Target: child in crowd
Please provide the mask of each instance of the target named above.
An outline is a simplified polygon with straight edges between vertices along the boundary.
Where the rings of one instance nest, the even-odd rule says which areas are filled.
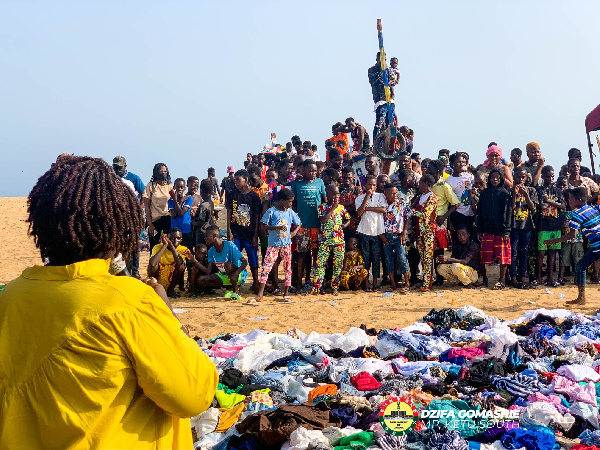
[[[488,178],[487,188],[481,191],[479,201],[477,205],[478,217],[478,238],[481,243],[481,264],[492,264],[496,257],[500,263],[500,278],[493,288],[497,290],[504,289],[507,268],[511,261],[511,253],[510,238],[512,211],[512,196],[504,187],[504,169],[499,167],[493,167],[489,173]]]
[[[569,268],[570,271],[584,255],[584,249],[583,238],[580,230],[578,230],[573,238],[565,240],[561,245],[559,267],[559,281],[561,285],[565,285],[565,269]],[[562,216],[562,220],[564,221],[564,229],[563,234],[569,234],[570,232],[569,223],[572,218],[572,212],[568,198],[568,190],[563,188],[563,196],[565,201],[566,209]],[[561,177],[557,180],[556,185],[559,186],[559,181]]]
[[[187,191],[185,194],[184,198],[186,201],[188,197],[192,197],[192,204],[190,210],[190,216],[192,217],[192,221],[196,213],[197,207],[201,204],[203,200],[202,195],[198,192],[200,183],[198,178],[195,176],[190,176],[187,180]],[[194,232],[193,225],[192,227],[192,233]]]
[[[364,164],[365,168],[366,174],[359,175],[360,185],[364,191],[365,176],[369,175],[377,177],[379,173],[379,164],[377,156],[373,154],[370,154],[366,156]]]
[[[212,202],[211,195],[212,186],[208,182],[204,181],[200,185],[200,193],[202,200],[197,209],[191,223],[193,228],[194,236],[194,242],[197,244],[206,244],[205,236],[205,232],[208,227],[215,224],[213,213],[214,209],[214,203]]]
[[[478,206],[480,195],[487,185],[488,176],[488,172],[476,172],[474,176],[473,184],[473,188],[471,190],[471,205],[474,213],[473,228],[474,233],[478,228]],[[482,286],[488,286],[488,280],[485,265],[480,264],[480,273],[482,276]]]
[[[350,216],[342,205],[339,204],[339,191],[337,185],[331,184],[325,188],[327,201],[318,206],[319,217],[321,225],[321,231],[320,242],[314,275],[313,286],[313,294],[319,294],[322,285],[325,273],[325,264],[331,252],[333,255],[333,269],[331,285],[333,291],[333,295],[338,295],[338,291],[340,283],[340,275],[345,251],[344,230],[350,223]]]
[[[192,264],[189,270],[189,277],[188,292],[192,295],[209,293],[213,290],[198,286],[196,282],[199,275],[200,276],[211,274],[208,270],[208,250],[205,244],[196,244],[193,252],[189,254],[189,259]],[[216,268],[213,266],[213,272],[216,272]]]
[[[189,252],[188,248],[182,245],[182,232],[177,228],[171,228],[168,235],[162,234],[160,238],[162,243],[153,246],[147,272],[149,277],[154,277],[166,290],[168,296],[174,298],[181,297],[174,289],[183,279],[186,267],[185,262],[185,257]]]
[[[513,174],[515,169],[523,165],[524,163],[521,158],[522,158],[522,150],[519,148],[513,148],[511,151],[510,156],[513,172]]]
[[[168,201],[168,210],[171,217],[171,228],[178,228],[182,234],[182,244],[188,248],[193,248],[193,240],[191,224],[191,215],[190,210],[194,199],[190,196],[185,196],[186,183],[183,178],[177,178],[174,182],[173,188],[170,192],[170,198]]]
[[[456,240],[456,232],[461,225],[465,226],[471,236],[473,225],[473,212],[471,198],[471,188],[473,185],[474,177],[471,173],[467,171],[467,161],[462,152],[456,152],[449,156],[450,166],[452,170],[452,175],[447,178],[446,182],[459,200],[456,210],[449,216],[450,222],[454,230],[452,236],[453,245]]]
[[[384,193],[385,186],[390,183],[390,179],[388,175],[384,174],[380,174],[377,176],[376,183],[377,181],[376,188],[376,192],[379,193]]]
[[[538,202],[536,188],[525,186],[528,170],[523,166],[517,166],[514,170],[514,184],[512,190],[512,222],[510,238],[511,248],[511,261],[510,274],[513,287],[521,289],[526,289],[529,287],[524,280],[527,271],[529,251],[529,244],[534,226],[534,220],[535,206]],[[517,272],[517,262],[518,264],[518,275]]]
[[[339,188],[340,192],[340,204],[345,207],[351,218],[350,225],[343,230],[347,240],[351,236],[357,236],[356,231],[360,219],[357,215],[355,201],[358,196],[362,194],[362,190],[359,186],[355,186],[355,173],[353,167],[344,167],[342,170],[342,174],[341,183]]]
[[[252,291],[257,293],[259,288],[258,277],[258,230],[260,215],[262,211],[260,198],[256,193],[251,190],[248,184],[249,174],[247,170],[238,170],[234,177],[236,188],[226,200],[227,218],[227,239],[235,244],[240,252],[244,249],[248,257],[248,261],[253,277]]]
[[[540,145],[534,142],[531,142],[526,145],[526,154],[529,160],[522,164],[527,168],[528,168],[532,175],[532,186],[536,187],[541,184],[540,180],[541,174],[542,169],[545,163],[545,159],[541,155]]]
[[[541,177],[544,185],[537,187],[537,194],[539,202],[538,243],[537,278],[541,283],[542,275],[543,257],[547,255],[547,281],[546,285],[550,287],[556,287],[561,284],[554,280],[554,270],[556,255],[561,248],[561,240],[548,247],[543,241],[553,240],[555,241],[561,237],[561,231],[563,227],[563,222],[561,218],[562,213],[565,209],[565,205],[561,189],[557,187],[553,184],[554,178],[554,170],[552,166],[544,166],[541,170]]]
[[[283,261],[285,277],[284,280],[284,300],[291,301],[291,299],[288,295],[291,284],[292,266],[291,240],[296,234],[301,224],[300,218],[291,208],[294,199],[294,195],[291,190],[285,188],[279,191],[277,200],[274,207],[269,208],[263,216],[261,220],[261,228],[268,231],[268,246],[264,260],[258,295],[254,301],[250,300],[250,303],[262,302],[265,288],[267,280],[273,268],[277,271],[278,267],[277,261],[280,256]],[[277,272],[273,273],[273,287],[277,289]],[[294,230],[290,232],[292,224],[296,226]]]
[[[405,246],[408,228],[408,220],[411,215],[411,212],[403,197],[398,197],[397,188],[388,182],[384,189],[384,193],[387,203],[386,212],[384,218],[384,234],[381,235],[385,260],[385,265],[387,269],[390,285],[388,292],[395,291],[397,287],[395,282],[396,264],[397,262],[398,270],[404,279],[404,284],[400,291],[407,293],[410,287],[409,278],[410,276],[408,262],[406,257]]]
[[[377,279],[380,278],[380,240],[379,236],[384,233],[384,227],[383,218],[387,208],[387,202],[384,194],[376,193],[376,177],[368,174],[365,178],[365,193],[356,198],[355,204],[360,221],[356,231],[360,234],[361,252],[365,262],[365,268],[372,271],[373,283],[370,287],[368,279],[365,282],[365,291],[371,292],[377,289]]]
[[[208,289],[219,289],[225,287],[226,291],[224,297],[233,300],[241,300],[241,296],[238,293],[239,286],[243,285],[247,279],[248,275],[246,268],[248,263],[238,248],[233,242],[222,240],[220,236],[220,229],[214,225],[207,228],[205,236],[208,249],[208,265],[206,268],[209,274],[205,275],[199,275],[196,279],[196,286]],[[212,273],[215,266],[219,269],[216,273]]]
[[[268,195],[268,186],[266,182],[261,178],[261,170],[257,166],[251,165],[248,168],[249,177],[248,180],[248,185],[252,191],[256,193],[261,201],[261,202],[267,199]],[[265,172],[265,178],[266,176],[266,170]]]
[[[574,238],[579,230],[588,240],[591,249],[575,264],[575,283],[578,287],[578,297],[572,301],[568,301],[567,304],[585,305],[586,301],[585,289],[587,268],[600,259],[600,205],[587,205],[588,193],[587,187],[579,187],[569,190],[568,200],[571,212],[571,218],[569,224],[570,231],[561,237],[544,241],[544,245],[550,247],[558,243],[562,243]]]
[[[342,271],[340,275],[340,287],[344,290],[356,290],[363,285],[364,281],[368,278],[369,273],[364,266],[364,261],[358,247],[359,242],[357,237],[349,237],[346,242],[346,250],[342,267]]]
[[[320,223],[318,211],[318,207],[325,199],[325,185],[321,179],[316,178],[317,171],[315,162],[311,160],[305,160],[301,167],[302,181],[294,180],[291,185],[291,189],[295,197],[294,203],[296,212],[299,216],[302,223],[302,228],[297,232],[296,239],[298,255],[297,272],[297,278],[298,288],[301,289],[302,283],[302,276],[306,267],[309,274],[310,268],[315,266],[318,246],[318,237],[320,230]],[[306,276],[308,289],[310,275]]]
[[[414,222],[414,232],[413,237],[420,256],[422,267],[423,284],[420,289],[422,293],[429,291],[433,280],[435,235],[437,226],[436,217],[436,212],[438,200],[436,195],[432,192],[432,188],[436,181],[432,175],[427,173],[419,180],[419,194],[413,198],[411,208],[413,212]]]
[[[211,196],[217,199],[220,199],[221,195],[221,193],[219,189],[219,184],[218,180],[215,176],[215,169],[211,166],[207,171],[207,178],[201,181],[206,181],[211,184],[212,188],[211,192]]]
[[[459,282],[466,288],[471,288],[478,282],[478,272],[480,264],[480,249],[478,244],[470,239],[470,232],[468,228],[465,224],[460,224],[456,231],[457,241],[452,250],[451,256],[440,255],[437,259],[439,264],[437,268],[438,273],[450,282]]]
[[[438,201],[436,211],[436,222],[437,226],[435,240],[434,258],[437,256],[442,255],[449,246],[448,239],[447,218],[458,209],[459,200],[449,184],[444,181],[444,176],[446,164],[442,159],[437,159],[430,162],[426,172],[433,176],[436,182],[431,189],[436,196]],[[436,285],[441,285],[443,282],[443,277],[439,276],[436,281]],[[443,149],[439,151],[443,156],[447,153],[441,153],[447,150]],[[434,260],[434,268],[438,261]]]
[[[316,161],[317,169],[317,178],[320,178],[323,171],[325,170],[326,166],[325,162],[321,161]]]
[[[337,186],[339,181],[339,176],[338,171],[331,167],[322,171],[320,178],[322,179],[326,187],[332,184]]]
[[[341,172],[343,165],[343,155],[341,151],[339,149],[335,148],[330,151],[329,156],[328,167],[335,169],[341,177]]]

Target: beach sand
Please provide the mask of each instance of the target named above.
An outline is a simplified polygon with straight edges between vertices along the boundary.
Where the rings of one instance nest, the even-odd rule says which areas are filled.
[[[559,299],[559,294],[563,293],[567,300],[577,297],[576,288],[571,285],[549,289],[554,293],[548,294],[543,286],[533,290],[519,290],[507,288],[501,291],[495,291],[487,288],[470,290],[451,285],[441,289],[435,289],[429,293],[420,293],[413,291],[406,295],[396,294],[392,297],[383,297],[383,292],[368,293],[362,292],[340,292],[339,298],[327,295],[315,296],[293,296],[292,304],[275,302],[275,297],[266,295],[264,303],[259,306],[247,306],[218,297],[183,298],[173,302],[173,307],[188,310],[177,315],[194,336],[209,338],[225,333],[242,333],[257,328],[275,332],[284,332],[296,328],[307,333],[314,331],[321,333],[344,333],[351,327],[365,324],[370,328],[390,328],[407,326],[421,318],[433,308],[458,307],[470,304],[502,319],[514,319],[527,310],[541,308],[565,308],[565,300]],[[32,238],[28,236],[26,198],[0,198],[0,284],[6,283],[19,276],[24,269],[32,265],[41,264],[41,260]],[[598,285],[588,284],[588,305],[566,308],[592,315],[600,306]],[[148,251],[141,255],[140,271],[144,277],[149,255]],[[254,296],[248,291],[249,280],[240,291],[245,300]],[[491,268],[490,281],[491,286],[497,279],[498,273],[497,266]]]

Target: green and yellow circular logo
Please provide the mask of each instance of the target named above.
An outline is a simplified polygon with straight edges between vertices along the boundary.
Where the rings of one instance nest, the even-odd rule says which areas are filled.
[[[414,429],[418,421],[418,412],[411,402],[399,397],[390,397],[381,405],[379,417],[380,422],[384,430],[388,433],[397,436],[405,435]]]

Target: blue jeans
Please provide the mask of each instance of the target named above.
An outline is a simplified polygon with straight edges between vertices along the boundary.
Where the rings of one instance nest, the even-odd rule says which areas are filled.
[[[365,269],[370,270],[374,278],[380,278],[380,238],[377,236],[371,236],[360,234],[360,245],[361,251],[365,264]]]
[[[518,276],[520,282],[525,276],[527,269],[529,244],[531,237],[531,230],[512,229],[510,237],[511,245],[511,261],[510,274],[512,279],[516,280],[517,262],[519,267]]]
[[[600,259],[600,249],[593,249],[585,253],[585,255],[575,264],[575,284],[578,286],[586,286],[586,269],[590,266],[595,262]]]
[[[404,245],[401,244],[399,234],[390,234],[386,233],[385,235],[389,243],[389,244],[383,246],[384,255],[385,259],[385,263],[388,273],[394,273],[394,255],[398,263],[398,267],[401,274],[409,273],[409,268]]]

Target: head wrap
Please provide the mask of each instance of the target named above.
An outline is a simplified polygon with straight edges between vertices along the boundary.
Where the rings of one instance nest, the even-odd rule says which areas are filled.
[[[489,158],[490,154],[495,153],[499,155],[500,159],[502,158],[502,150],[499,146],[495,145],[492,145],[487,149],[486,154],[486,158]],[[487,159],[484,163],[485,166],[489,165],[489,161]]]

